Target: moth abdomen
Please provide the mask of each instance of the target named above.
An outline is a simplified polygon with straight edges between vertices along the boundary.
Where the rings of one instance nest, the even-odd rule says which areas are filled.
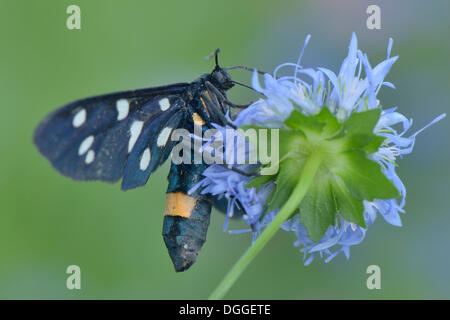
[[[163,238],[176,271],[179,272],[187,270],[196,260],[199,253],[205,241],[210,220],[211,208],[211,202],[200,197],[194,197],[177,192],[167,194],[166,207],[163,226]]]
[[[205,168],[205,164],[181,164],[177,165],[172,163],[168,177],[169,183],[166,198],[166,206],[164,214],[163,234],[163,238],[176,271],[178,272],[187,270],[196,260],[199,252],[206,240],[207,231],[209,226],[212,203],[208,196],[195,192],[191,195],[187,194],[189,190],[202,178],[201,174]]]

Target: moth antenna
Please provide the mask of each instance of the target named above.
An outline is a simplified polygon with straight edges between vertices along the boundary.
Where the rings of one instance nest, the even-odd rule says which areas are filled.
[[[238,66],[233,66],[225,68],[223,69],[227,71],[230,70],[237,69],[241,69],[253,72],[254,71],[256,71],[258,74],[263,75],[267,73],[268,72],[261,71],[255,68],[253,68],[246,66],[240,65],[236,65]]]
[[[211,60],[214,56],[215,60],[216,68],[219,68],[218,59],[218,53],[220,52],[220,48],[218,48],[215,50],[210,54],[204,58],[207,61]]]
[[[247,88],[259,93],[259,92],[250,86],[247,85],[237,81],[233,80],[231,80],[233,83]]]
[[[220,48],[217,48],[215,51],[215,60],[216,68],[219,68],[218,59],[218,53],[220,52]]]

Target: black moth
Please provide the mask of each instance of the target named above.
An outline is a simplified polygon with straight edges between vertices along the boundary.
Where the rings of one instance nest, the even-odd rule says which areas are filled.
[[[194,125],[202,125],[203,130],[211,127],[211,123],[226,124],[225,115],[231,107],[238,107],[227,100],[226,91],[233,87],[235,83],[226,71],[232,68],[248,68],[240,66],[222,69],[217,63],[217,49],[215,55],[216,65],[212,72],[203,75],[191,83],[180,83],[164,86],[108,94],[79,100],[63,106],[49,114],[37,127],[34,134],[34,142],[43,156],[47,158],[58,172],[75,180],[99,180],[109,182],[115,182],[122,178],[122,189],[126,190],[142,186],[146,183],[151,173],[165,162],[176,142],[171,141],[170,134],[174,129],[184,128],[192,132]],[[202,179],[201,175],[207,164],[176,164],[172,163],[168,178],[169,182],[164,216],[163,237],[176,271],[184,271],[194,263],[201,248],[206,239],[212,204],[223,208],[223,204],[207,196],[196,193],[188,195],[188,191],[195,184]]]

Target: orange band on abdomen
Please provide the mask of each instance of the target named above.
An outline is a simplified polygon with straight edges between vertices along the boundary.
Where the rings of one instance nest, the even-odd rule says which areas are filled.
[[[181,192],[176,192],[172,193],[166,193],[166,205],[164,215],[177,216],[188,218],[190,217],[192,212],[196,205],[197,199],[193,197],[187,195]]]

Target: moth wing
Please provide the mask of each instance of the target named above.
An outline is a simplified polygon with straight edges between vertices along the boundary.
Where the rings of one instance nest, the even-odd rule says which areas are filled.
[[[179,125],[183,118],[185,103],[181,96],[189,84],[176,84],[171,86],[143,89],[110,94],[79,100],[68,104],[49,114],[38,126],[34,134],[34,142],[38,149],[51,163],[56,170],[62,174],[77,180],[99,180],[109,182],[116,182],[123,176],[128,162],[135,163],[137,158],[142,158],[141,141],[157,138],[161,130],[170,125]],[[152,163],[149,167],[154,169],[158,166],[153,164],[158,159],[156,151],[153,156]],[[132,187],[142,185],[140,182],[128,185]],[[134,167],[130,164],[129,171]],[[149,173],[144,170],[143,175]],[[144,138],[145,133],[150,135]],[[158,164],[162,163],[160,158]]]

